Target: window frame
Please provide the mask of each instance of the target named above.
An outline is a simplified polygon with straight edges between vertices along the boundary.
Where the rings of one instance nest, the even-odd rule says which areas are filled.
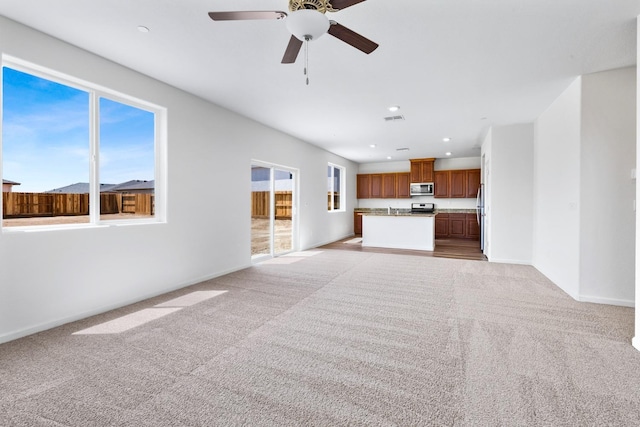
[[[331,177],[326,177],[330,180],[331,186],[330,193],[331,193],[330,197],[331,205],[327,212],[345,212],[346,210],[345,204],[346,178],[346,168],[342,166],[338,165],[334,163],[328,162],[327,166],[332,169]],[[340,208],[336,209],[334,205],[334,194],[336,193],[335,184],[335,171],[336,169],[340,170],[340,186],[339,190],[340,200]]]
[[[89,222],[78,224],[58,224],[3,227],[0,220],[0,228],[1,232],[49,230],[53,229],[84,228],[100,226],[167,223],[167,197],[167,108],[102,86],[7,55],[3,54],[0,61],[0,176],[4,176],[2,152],[2,131],[4,123],[3,100],[4,68],[6,67],[79,90],[88,93],[89,99],[88,111],[89,115],[89,165]],[[111,220],[101,220],[100,215],[100,179],[99,175],[100,161],[100,101],[101,97],[149,112],[154,114],[154,217]],[[0,210],[2,207],[2,198],[0,198]]]

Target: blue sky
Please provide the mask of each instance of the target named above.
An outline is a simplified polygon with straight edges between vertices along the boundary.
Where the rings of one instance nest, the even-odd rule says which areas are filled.
[[[79,182],[89,182],[89,93],[5,67],[3,71],[3,89],[2,166],[3,178],[21,183],[13,191],[30,192],[45,191]],[[100,102],[100,182],[114,184],[134,179],[154,180],[154,114],[143,110],[101,97]]]

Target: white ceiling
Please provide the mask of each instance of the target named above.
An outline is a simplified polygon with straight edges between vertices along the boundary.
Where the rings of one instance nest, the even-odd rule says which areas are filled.
[[[579,75],[636,64],[636,18],[640,13],[640,0],[369,0],[332,14],[328,17],[381,45],[369,56],[327,34],[309,44],[310,86],[304,84],[302,51],[295,64],[280,64],[290,36],[283,21],[214,22],[206,15],[210,11],[251,10],[287,10],[288,0],[118,0],[100,1],[58,0],[1,0],[0,14],[165,82],[359,163],[426,157],[443,157],[448,150],[456,157],[478,156],[481,139],[490,126],[531,122]],[[385,122],[384,117],[402,113],[406,121]],[[386,109],[392,105],[402,106],[400,111],[392,114]],[[145,34],[136,30],[140,24],[152,30]],[[453,138],[449,143],[442,142],[443,136]]]

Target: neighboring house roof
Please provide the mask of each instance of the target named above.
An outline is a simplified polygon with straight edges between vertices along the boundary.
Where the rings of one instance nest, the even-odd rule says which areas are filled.
[[[116,192],[130,191],[137,190],[153,190],[155,185],[155,181],[153,180],[145,181],[147,180],[132,180],[124,183],[118,184],[112,187],[109,191]]]
[[[66,186],[50,190],[44,193],[55,193],[78,194],[89,194],[89,183],[80,182]],[[100,184],[100,192],[106,192],[111,191],[112,188],[116,186],[116,184]]]
[[[154,180],[147,181],[141,180],[132,180],[119,184],[100,184],[100,192],[119,192],[154,189]],[[89,183],[81,182],[46,191],[46,193],[88,194],[90,191]]]
[[[20,183],[8,180],[3,179],[2,182],[3,184],[16,185],[20,185]]]

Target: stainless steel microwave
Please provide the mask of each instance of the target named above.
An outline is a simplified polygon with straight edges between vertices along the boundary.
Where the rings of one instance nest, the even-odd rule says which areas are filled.
[[[410,196],[434,196],[434,183],[410,183]]]

